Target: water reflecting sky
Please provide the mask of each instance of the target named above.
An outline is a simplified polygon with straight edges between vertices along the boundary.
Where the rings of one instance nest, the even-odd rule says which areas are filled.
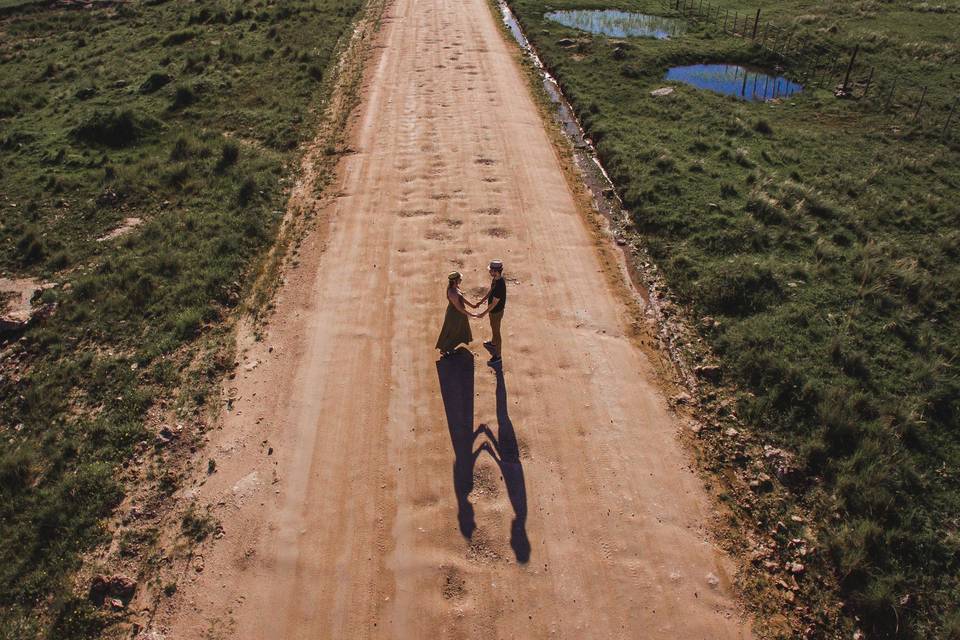
[[[670,68],[664,79],[682,82],[689,85],[745,100],[762,101],[790,96],[802,90],[802,85],[791,81],[782,76],[773,76],[757,70],[749,69],[739,65],[721,64],[700,64]]]
[[[651,15],[613,10],[570,10],[566,11],[556,11],[545,14],[546,18],[572,28],[613,37],[651,37],[659,39],[665,39],[682,33],[682,23],[677,20]]]

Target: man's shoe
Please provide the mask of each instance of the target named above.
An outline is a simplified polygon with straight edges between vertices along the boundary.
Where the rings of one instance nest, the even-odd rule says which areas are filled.
[[[483,346],[488,348],[493,346],[495,344],[491,341],[485,341],[484,343],[483,341]]]
[[[502,363],[502,359],[500,356],[496,356],[488,360],[488,365],[492,366],[495,365],[500,364]]]

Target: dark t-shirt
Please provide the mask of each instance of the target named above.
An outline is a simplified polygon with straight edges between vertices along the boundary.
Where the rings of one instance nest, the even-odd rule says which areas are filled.
[[[498,302],[496,306],[491,309],[490,313],[499,313],[504,311],[507,295],[505,281],[502,277],[493,282],[491,291],[487,301],[489,305],[494,298],[498,298]]]

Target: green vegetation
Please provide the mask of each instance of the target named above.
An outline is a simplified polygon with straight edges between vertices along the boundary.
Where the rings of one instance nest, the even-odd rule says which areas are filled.
[[[709,25],[692,25],[686,35],[667,41],[644,39],[615,40],[569,29],[542,18],[549,5],[541,0],[510,0],[510,4],[550,71],[558,78],[617,186],[637,230],[676,295],[697,314],[717,320],[697,324],[723,365],[724,381],[738,389],[738,414],[767,440],[796,453],[803,470],[791,488],[796,499],[820,520],[824,556],[833,568],[849,613],[871,638],[957,638],[960,628],[955,608],[960,599],[960,382],[956,368],[960,347],[960,198],[960,125],[946,141],[940,131],[957,89],[959,4],[898,2],[729,2],[730,9],[753,10],[761,4],[779,26],[795,25],[814,41],[850,50],[859,42],[863,63],[876,66],[879,79],[898,76],[902,86],[930,85],[929,110],[914,124],[909,112],[883,113],[877,104],[836,99],[826,90],[808,90],[779,104],[748,103],[681,85],[669,96],[651,97],[671,65],[715,61],[773,66],[768,54]],[[661,3],[614,0],[553,0],[548,8],[615,8],[663,14]]]
[[[0,340],[0,637],[94,638],[107,620],[70,587],[82,553],[107,536],[99,523],[123,498],[123,466],[153,438],[145,429],[145,413],[155,402],[171,400],[181,416],[202,412],[205,385],[220,378],[230,362],[214,356],[198,357],[201,343],[237,305],[260,258],[274,238],[286,202],[284,179],[293,169],[298,144],[312,132],[337,43],[362,5],[362,0],[297,0],[245,2],[198,0],[189,4],[153,1],[85,11],[50,9],[45,4],[0,12],[0,272],[59,283],[42,297],[59,305],[50,320]],[[183,522],[183,533],[199,541],[211,531],[206,517],[193,514]],[[133,554],[152,539],[150,533],[121,539],[120,554]],[[142,218],[143,224],[121,237],[98,241],[129,217]],[[162,491],[175,491],[178,478],[167,473],[156,479]]]
[[[191,507],[184,516],[181,522],[181,530],[186,537],[193,542],[199,543],[216,530],[217,523],[213,517],[209,512],[199,513],[191,504]]]

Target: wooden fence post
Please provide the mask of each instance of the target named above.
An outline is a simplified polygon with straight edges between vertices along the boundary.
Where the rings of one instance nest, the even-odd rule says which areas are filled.
[[[925,98],[927,91],[926,85],[923,89],[921,97],[917,108],[915,112],[911,121],[915,121],[917,118],[921,110],[924,103]]]
[[[761,50],[765,45],[767,35],[769,31],[770,26],[770,22],[766,23],[764,31],[761,42]]]
[[[751,38],[754,40],[756,40],[759,22],[761,11],[758,7],[756,14],[755,21]]]
[[[698,15],[699,17],[702,13],[703,4],[703,0],[700,0],[700,3],[698,9]]]
[[[885,111],[889,110],[897,83],[896,79],[895,79],[888,94],[884,109]]]
[[[723,27],[723,31],[726,32],[727,30],[727,22],[729,11],[729,9],[726,9],[725,12]]]
[[[869,76],[868,76],[862,97],[862,98],[866,98],[868,94],[872,81],[874,74],[874,67],[871,67]]]
[[[850,74],[854,65],[857,54],[859,50],[859,45],[860,44],[856,45],[853,53],[851,56],[845,75],[842,86],[842,91],[846,94],[848,87]]]
[[[954,102],[952,106],[942,132],[942,136],[944,139],[947,135],[949,127],[955,111],[957,107],[958,102],[960,102],[960,97],[957,97]]]

